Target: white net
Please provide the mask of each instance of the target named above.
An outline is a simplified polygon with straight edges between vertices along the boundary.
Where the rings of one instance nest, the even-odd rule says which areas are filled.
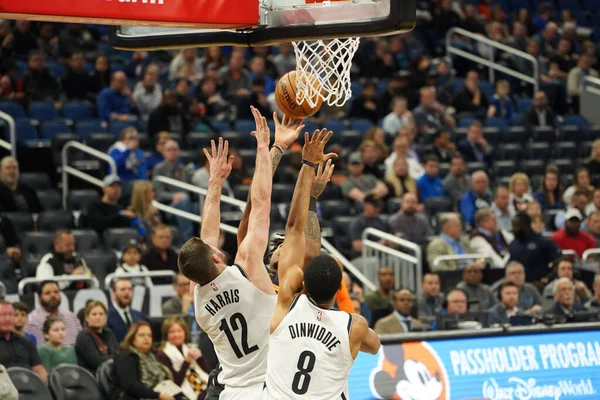
[[[316,107],[322,101],[331,106],[343,106],[352,95],[350,73],[353,57],[359,46],[360,38],[338,38],[325,41],[324,40],[293,42],[296,58],[296,82],[297,90],[296,99],[299,104],[305,102],[311,107]]]

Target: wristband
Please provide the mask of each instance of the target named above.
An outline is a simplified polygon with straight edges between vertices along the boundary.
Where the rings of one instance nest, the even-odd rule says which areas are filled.
[[[309,166],[313,168],[313,169],[316,168],[316,164],[313,163],[307,160],[303,159],[302,159],[301,163]]]
[[[309,211],[310,212],[318,213],[317,212],[317,198],[310,196]]]
[[[282,155],[285,154],[285,153],[281,145],[277,144],[273,144],[273,146],[271,147],[275,148],[280,151]]]

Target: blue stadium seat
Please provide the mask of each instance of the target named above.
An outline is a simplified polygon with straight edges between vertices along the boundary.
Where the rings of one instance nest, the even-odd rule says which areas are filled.
[[[360,132],[364,133],[374,125],[370,120],[362,119],[356,119],[351,121],[350,128],[352,130],[360,131]]]
[[[494,167],[496,176],[501,177],[509,177],[518,171],[517,164],[515,161],[509,160],[504,161],[498,161],[494,163]]]
[[[58,118],[59,114],[57,110],[51,102],[45,101],[37,101],[31,103],[29,107],[29,114],[30,118],[41,120],[50,120]]]
[[[38,135],[37,131],[29,121],[23,120],[25,121],[16,121],[16,131],[17,141],[22,144],[23,144],[30,140],[38,140]]]
[[[489,98],[490,98],[494,95],[495,91],[494,85],[491,83],[487,81],[481,81],[478,86],[481,92],[487,96]]]
[[[316,129],[320,129],[320,126],[313,121],[311,120],[305,120],[303,123],[305,126],[303,130],[304,131],[309,132],[310,136]],[[330,130],[332,129],[327,128]]]
[[[117,63],[111,63],[110,70],[111,68],[111,74],[115,72],[125,72],[125,67],[123,64]]]
[[[0,101],[0,111],[4,112],[16,119],[22,118],[26,118],[25,110],[22,105],[14,101],[7,100],[3,101]]]
[[[75,132],[81,136],[84,141],[92,134],[97,133],[105,133],[105,129],[102,124],[102,120],[96,120],[78,121],[75,126]]]
[[[322,214],[322,218],[325,220],[330,220],[334,218],[334,217],[348,215],[350,214],[350,206],[348,202],[343,200],[326,200],[321,202],[320,203]]]
[[[560,128],[559,140],[564,141],[573,141],[580,142],[586,140],[585,130],[583,130],[578,126],[572,125],[564,126]]]
[[[548,143],[553,142],[556,138],[556,134],[554,129],[549,127],[535,127],[531,133],[534,142],[544,142]]]
[[[117,137],[109,133],[94,133],[89,136],[86,141],[86,144],[91,147],[100,151],[107,152],[110,146],[111,146],[117,141]]]
[[[462,140],[466,138],[467,134],[467,128],[465,127],[461,127],[459,128],[455,128],[452,133],[452,141],[457,144],[461,142]]]
[[[215,134],[211,132],[190,132],[186,137],[186,143],[188,148],[195,149],[199,149],[210,146],[210,140],[215,138]]]
[[[566,115],[564,121],[564,125],[567,126],[571,125],[581,127],[579,128],[584,128],[588,126],[589,125],[587,121],[583,116],[579,115]]]
[[[227,131],[232,129],[232,128],[229,122],[225,121],[211,121],[211,123],[214,127],[220,131]],[[250,132],[249,130],[248,134]]]
[[[136,124],[135,122],[131,121],[127,122],[111,122],[109,128],[109,132],[114,135],[118,137],[120,137],[121,132],[126,128],[131,126],[135,126]]]
[[[519,113],[523,113],[527,111],[532,105],[532,100],[528,98],[522,98],[518,100],[517,106]]]
[[[51,61],[46,61],[45,65],[52,73],[56,78],[61,79],[64,77],[66,71],[64,66],[59,63]]]
[[[459,92],[464,86],[464,78],[460,78],[458,77],[454,79],[453,88],[452,87],[453,94],[455,94]]]
[[[336,135],[340,135],[343,130],[347,129],[345,124],[342,121],[333,119],[329,119],[324,122],[323,126],[329,130],[333,131],[334,133],[334,138]]]
[[[234,131],[225,131],[227,132],[222,132],[220,136],[224,138],[222,139],[228,140],[230,148],[231,147],[236,148],[240,147],[240,145],[242,141],[242,137],[243,135],[238,132]],[[246,135],[251,137],[252,136],[247,133]]]
[[[475,118],[462,118],[459,122],[459,128],[468,128],[473,122],[477,122]]]
[[[62,112],[63,117],[76,121],[89,120],[93,118],[93,110],[90,104],[79,102],[67,102],[63,105]]]
[[[240,120],[235,122],[235,131],[236,131],[248,134],[253,131],[255,130],[256,126],[254,122],[255,121],[247,120]]]
[[[348,147],[355,149],[359,146],[362,141],[363,135],[360,131],[354,130],[345,130],[341,132],[341,142],[343,146]]]
[[[17,76],[18,78],[22,78],[24,74],[28,67],[27,62],[28,61],[21,60],[17,60],[16,62],[17,72]]]
[[[42,123],[40,127],[40,135],[42,139],[51,139],[55,134],[62,133],[71,133],[70,129],[65,122],[61,121],[48,121]]]
[[[489,127],[493,127],[497,128],[502,132],[506,131],[508,128],[508,124],[505,118],[499,118],[491,117],[493,118],[488,118],[486,121],[486,126]]]

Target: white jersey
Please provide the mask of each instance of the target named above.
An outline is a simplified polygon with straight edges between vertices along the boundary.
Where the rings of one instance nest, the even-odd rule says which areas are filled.
[[[243,389],[252,386],[263,386],[267,364],[268,344],[271,318],[276,304],[276,295],[268,295],[257,288],[248,278],[244,270],[238,264],[228,267],[212,281],[204,285],[196,285],[194,299],[196,320],[201,328],[210,337],[222,368],[217,379],[227,389]],[[226,398],[222,394],[221,399]]]
[[[294,299],[287,314],[270,337],[269,346],[269,354],[264,399],[274,400],[293,399],[329,400],[336,399],[348,399],[347,379],[354,360],[351,354],[349,336],[352,325],[352,315],[342,311],[322,309],[315,304],[313,300],[302,293]]]

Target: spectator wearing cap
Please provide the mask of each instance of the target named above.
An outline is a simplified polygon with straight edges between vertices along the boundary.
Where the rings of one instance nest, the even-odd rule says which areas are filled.
[[[117,169],[117,173],[120,179],[123,183],[130,183],[137,180],[147,180],[147,167],[145,157],[143,152],[139,147],[139,135],[137,131],[134,127],[128,127],[123,129],[120,135],[120,140],[114,144],[109,148],[108,153],[115,161]],[[131,189],[129,184],[125,191],[127,195]]]
[[[496,305],[497,300],[488,285],[482,283],[484,263],[478,261],[478,262],[468,264],[463,271],[462,281],[458,283],[456,287],[465,291],[468,296],[470,304],[472,303],[473,307],[470,311],[480,311],[484,312]]]
[[[531,227],[531,217],[524,212],[520,212],[512,218],[512,232],[515,238],[509,245],[509,249],[511,257],[511,261],[519,261],[525,268],[527,281],[535,284],[538,288],[542,286],[541,280],[547,276],[550,271],[549,266],[561,253],[559,248],[555,245],[553,241],[533,231]]]
[[[140,264],[140,262],[142,255],[141,249],[136,241],[131,241],[122,251],[121,259],[115,271],[115,275],[134,275],[137,273],[142,273],[150,271],[145,265]],[[151,278],[147,277],[143,278],[129,277],[129,278],[133,286],[144,286],[149,287],[153,286]]]
[[[119,206],[118,201],[121,196],[121,182],[118,176],[114,175],[107,175],[103,181],[103,195],[101,199],[90,204],[85,211],[84,216],[85,225],[97,231],[101,237],[105,229],[126,227],[130,226],[130,221],[136,217],[135,213],[129,210],[124,210]]]
[[[424,133],[430,129],[434,129],[437,131],[450,131],[456,127],[456,123],[453,118],[448,115],[444,110],[442,105],[436,100],[436,93],[434,89],[429,87],[425,87],[420,90],[420,105],[413,110],[414,117],[417,128],[420,133]]]
[[[35,190],[23,183],[19,181],[20,174],[18,161],[13,156],[5,156],[0,162],[0,211],[5,212],[12,212],[23,211],[33,213],[40,213],[43,209]]]
[[[96,99],[98,117],[102,120],[107,122],[116,121],[122,122],[133,121],[137,119],[133,112],[132,106],[134,103],[131,90],[127,87],[127,79],[124,72],[119,71],[112,74],[110,86],[101,90]]]
[[[72,232],[66,229],[58,229],[55,234],[53,243],[54,249],[42,257],[36,269],[36,279],[41,280],[49,280],[54,277],[69,276],[79,276],[92,278],[94,282],[84,281],[79,281],[73,282],[65,281],[58,284],[62,290],[69,288],[78,289],[88,287],[98,287],[98,283],[85,261],[80,255],[76,253],[76,242],[75,237]]]
[[[418,191],[419,191],[420,202],[425,203],[430,197],[444,197],[445,195],[444,185],[438,175],[439,171],[439,163],[437,157],[434,155],[429,155],[425,157],[424,164],[425,174],[417,180]]]
[[[476,253],[484,255],[490,262],[494,268],[504,268],[509,254],[509,245],[514,238],[512,234],[498,229],[497,220],[494,211],[490,208],[482,208],[477,211],[475,215],[476,228],[471,232],[470,239],[470,245],[472,250]]]
[[[424,215],[418,212],[418,205],[417,196],[413,193],[407,191],[402,198],[401,209],[390,217],[389,223],[393,234],[422,246],[426,245],[430,236],[433,234],[428,219]]]
[[[454,207],[457,207],[462,197],[469,189],[471,180],[470,176],[465,173],[465,162],[463,158],[460,154],[456,153],[452,155],[450,162],[450,169],[443,181],[444,190],[447,196],[451,201]]]
[[[584,251],[596,247],[596,241],[590,234],[580,230],[583,217],[580,211],[575,208],[570,208],[565,215],[565,226],[554,233],[551,238],[556,245],[563,250],[574,250],[580,258],[582,258]]]
[[[380,218],[381,210],[383,206],[383,203],[380,197],[375,194],[368,194],[363,199],[363,213],[355,218],[350,225],[349,230],[349,237],[350,237],[355,256],[358,257],[362,254],[362,233],[367,228],[373,228],[388,233],[390,232],[390,228],[387,222]]]
[[[586,211],[588,207],[589,203],[589,198],[588,191],[582,190],[577,190],[571,198],[570,207],[577,210],[581,213],[582,218],[582,227],[585,228],[586,227],[585,223]],[[561,210],[554,216],[554,225],[556,229],[560,229],[565,226],[566,216],[566,210]]]
[[[435,265],[434,261],[437,257],[444,256],[462,255],[472,253],[468,240],[461,237],[462,233],[462,227],[460,219],[456,214],[447,214],[441,218],[440,225],[442,230],[441,234],[430,241],[427,247],[427,259],[430,266],[431,270],[435,271],[450,270],[458,270],[461,264],[456,261],[443,261]]]
[[[29,339],[13,331],[15,322],[13,306],[8,301],[0,300],[0,354],[2,359],[2,363],[6,368],[17,367],[25,368],[37,373],[42,380],[46,381],[47,377],[47,372],[43,366],[37,352],[35,344]]]
[[[372,193],[379,199],[387,195],[389,191],[386,185],[380,181],[373,175],[364,173],[364,166],[361,155],[358,153],[351,153],[348,159],[348,165],[349,175],[347,180],[340,185],[344,196],[354,201],[356,205],[361,204],[364,200],[368,193]]]
[[[424,174],[424,170],[418,160],[414,158],[414,154],[412,154],[409,141],[407,137],[400,135],[396,137],[393,143],[393,151],[384,162],[386,170],[386,176],[393,172],[395,160],[398,158],[405,158],[408,164],[408,168],[410,176],[415,179],[419,178]]]
[[[488,310],[488,324],[491,326],[495,324],[505,325],[509,323],[511,317],[523,315],[523,311],[519,307],[519,289],[517,285],[509,281],[505,281],[499,288],[499,294],[500,302]]]
[[[485,139],[483,135],[483,129],[480,122],[473,122],[468,128],[467,133],[467,137],[458,144],[458,150],[464,158],[467,163],[471,163],[475,162],[484,163],[491,166],[492,157],[491,147]]]
[[[416,129],[415,121],[412,113],[408,109],[408,104],[407,99],[401,96],[399,96],[392,99],[392,111],[384,117],[382,124],[383,129],[386,134],[393,136],[403,127],[408,127],[412,129]]]
[[[562,278],[568,278],[574,284],[575,290],[575,300],[582,304],[586,302],[592,296],[591,292],[583,281],[575,279],[574,270],[574,263],[569,257],[563,256],[558,259],[554,262],[555,268],[554,272],[556,277],[553,281],[549,282],[545,287],[543,291],[543,297],[547,299],[549,298],[553,298],[558,280]]]
[[[35,336],[38,344],[44,344],[46,340],[43,334],[43,326],[47,318],[51,316],[60,318],[64,322],[66,330],[65,345],[74,345],[78,334],[82,329],[81,324],[77,316],[69,311],[60,310],[61,298],[61,293],[58,283],[50,280],[41,283],[38,290],[38,297],[39,305],[29,315],[24,331]]]
[[[569,320],[573,318],[575,314],[588,311],[581,303],[576,301],[575,296],[575,287],[572,281],[567,278],[561,278],[557,280],[555,287],[554,294],[555,301],[552,306],[548,311],[548,313],[559,319]]]
[[[596,311],[600,312],[600,273],[595,275],[593,283],[594,296],[589,301],[585,303],[585,307],[589,310],[592,311]]]
[[[478,209],[491,207],[492,197],[489,188],[489,182],[487,174],[483,171],[474,171],[471,176],[471,183],[470,188],[462,197],[460,201],[460,212],[466,223],[475,226],[475,214]]]

